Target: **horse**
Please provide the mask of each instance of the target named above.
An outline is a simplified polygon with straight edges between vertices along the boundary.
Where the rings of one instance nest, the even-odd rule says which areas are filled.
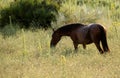
[[[50,46],[51,48],[56,46],[59,41],[60,41],[62,36],[69,36],[71,38],[73,42],[74,48],[76,51],[78,48],[78,44],[82,44],[84,49],[86,49],[86,45],[93,43],[94,43],[96,47],[101,54],[106,52],[110,52],[107,41],[106,32],[106,30],[102,25],[94,23],[92,24],[86,25],[79,23],[71,23],[73,24],[68,24],[63,26],[59,28],[53,32],[52,37],[50,44]],[[102,47],[101,49],[100,43],[102,43]]]

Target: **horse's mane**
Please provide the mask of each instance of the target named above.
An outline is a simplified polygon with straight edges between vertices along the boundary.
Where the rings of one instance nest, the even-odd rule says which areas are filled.
[[[58,29],[57,30],[57,31],[64,32],[71,32],[71,31],[80,27],[84,26],[84,24],[76,23],[72,24],[65,25],[63,26]]]

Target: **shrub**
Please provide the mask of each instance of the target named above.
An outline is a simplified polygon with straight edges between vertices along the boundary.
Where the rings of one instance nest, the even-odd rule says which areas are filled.
[[[17,0],[13,2],[10,5],[10,7],[2,9],[0,14],[1,14],[0,22],[1,22],[0,26],[3,27],[8,24],[9,24],[9,16],[11,16],[12,23],[14,23],[23,24],[19,26],[23,27],[24,26],[26,28],[30,28],[28,27],[32,24],[30,23],[34,23],[35,28],[36,27],[40,27],[38,28],[42,27],[46,28],[50,26],[51,26],[51,22],[56,20],[56,16],[55,16],[59,8],[58,4],[56,4],[58,3],[52,0],[42,0],[44,1],[36,0]]]
[[[93,7],[88,6],[85,4],[79,3],[79,1],[77,0],[66,0],[66,1],[62,3],[59,11],[59,15],[57,19],[57,23],[58,25],[62,23],[63,24],[64,23],[65,24],[77,22],[82,23],[88,24],[86,23],[92,23],[96,21],[98,19],[99,19],[102,13],[100,9],[95,8],[94,10]]]

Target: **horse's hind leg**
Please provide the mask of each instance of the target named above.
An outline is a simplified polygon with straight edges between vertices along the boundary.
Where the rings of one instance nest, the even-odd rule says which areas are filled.
[[[100,46],[100,42],[99,42],[95,43],[95,44],[97,48],[102,55],[103,51]]]
[[[109,50],[106,38],[104,38],[101,40],[104,52],[110,52],[110,50]]]

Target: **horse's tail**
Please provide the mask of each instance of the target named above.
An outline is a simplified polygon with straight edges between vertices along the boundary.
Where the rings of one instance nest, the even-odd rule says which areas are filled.
[[[101,31],[101,39],[103,50],[106,52],[110,52],[107,41],[106,32],[105,28],[101,26],[99,26],[99,27]]]

